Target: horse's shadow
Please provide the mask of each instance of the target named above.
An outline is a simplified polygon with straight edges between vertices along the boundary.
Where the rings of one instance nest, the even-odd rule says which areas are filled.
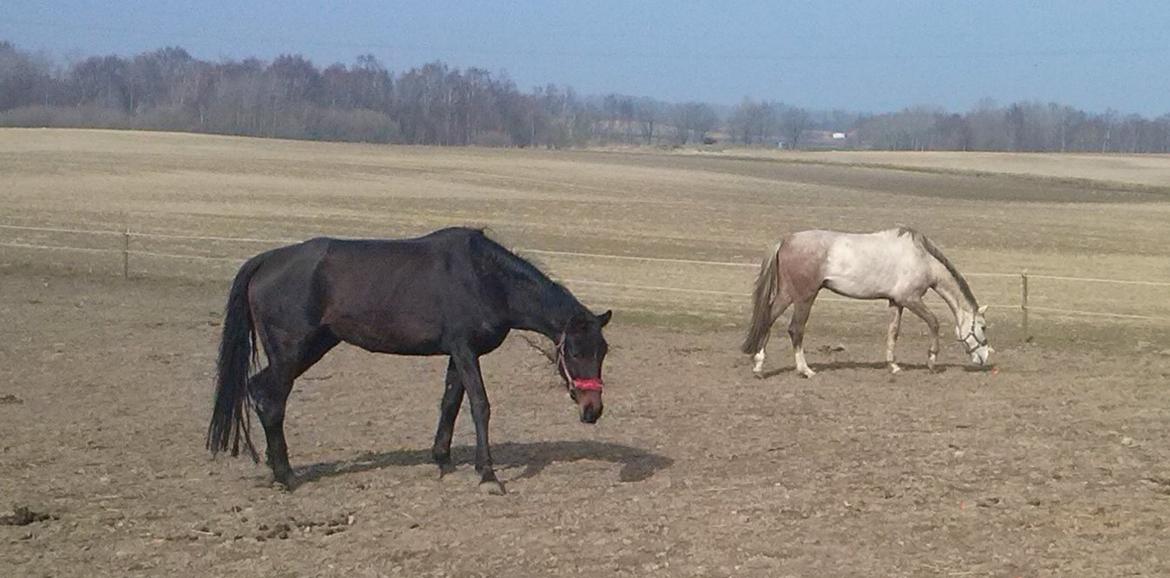
[[[550,464],[586,460],[597,460],[620,464],[619,479],[623,482],[638,482],[649,478],[659,471],[670,467],[674,461],[670,458],[625,445],[594,441],[554,441],[548,442],[514,443],[492,444],[493,461],[498,468],[523,467],[524,471],[511,479],[516,480],[534,477]],[[300,468],[296,475],[297,485],[314,482],[325,478],[398,466],[433,465],[430,449],[420,450],[398,450],[381,453],[367,453],[350,459],[317,463]],[[451,449],[452,463],[456,465],[468,465],[474,462],[474,446],[460,446]]]
[[[836,361],[827,363],[809,364],[809,367],[817,373],[857,369],[870,369],[883,370],[888,374],[888,364],[884,362]],[[903,374],[910,372],[916,372],[920,371],[929,374],[940,374],[952,369],[958,369],[968,372],[976,372],[989,371],[989,368],[975,367],[959,364],[936,363],[933,371],[929,369],[925,363],[910,363],[898,362]],[[762,372],[761,377],[766,379],[779,375],[795,372],[795,366],[786,366]]]

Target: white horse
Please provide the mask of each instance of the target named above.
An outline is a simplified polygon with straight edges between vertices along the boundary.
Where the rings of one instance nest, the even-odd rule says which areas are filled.
[[[895,361],[894,351],[904,307],[919,316],[929,327],[933,338],[928,354],[928,368],[933,372],[939,347],[939,321],[922,301],[927,289],[933,289],[950,308],[955,318],[956,336],[975,364],[986,365],[993,350],[988,344],[984,314],[987,308],[979,306],[966,281],[939,249],[923,235],[909,228],[901,227],[868,234],[855,234],[818,230],[794,233],[780,241],[764,260],[755,287],[751,326],[742,348],[744,353],[754,354],[754,373],[761,377],[771,326],[790,305],[795,305],[788,330],[795,352],[796,372],[806,378],[816,374],[807,365],[802,346],[804,329],[813,303],[821,287],[854,299],[887,299],[893,312],[888,331],[886,359],[891,371],[897,374],[901,369]]]

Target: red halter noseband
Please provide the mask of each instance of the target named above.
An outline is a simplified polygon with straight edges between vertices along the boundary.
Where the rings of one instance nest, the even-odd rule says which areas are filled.
[[[566,334],[563,333],[557,344],[557,348],[559,367],[563,375],[571,385],[575,389],[579,391],[602,391],[604,386],[603,381],[599,378],[574,378],[569,371],[566,361],[565,350],[565,344]]]
[[[603,391],[603,381],[599,379],[594,378],[590,379],[573,379],[573,385],[577,390],[584,391]]]

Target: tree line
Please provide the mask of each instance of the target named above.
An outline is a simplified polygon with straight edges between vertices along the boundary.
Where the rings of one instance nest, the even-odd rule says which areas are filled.
[[[336,64],[321,68],[300,55],[282,55],[268,62],[253,58],[212,62],[195,58],[181,48],[170,47],[131,56],[91,56],[64,65],[0,41],[0,126],[41,126],[151,129],[283,138],[435,145],[578,147],[614,144],[668,146],[718,142],[771,147],[803,148],[823,146],[907,150],[949,150],[1170,152],[1170,114],[1153,119],[1109,111],[1097,115],[1059,104],[1015,103],[1003,107],[986,101],[963,115],[922,107],[881,114],[810,110],[777,102],[746,99],[735,107],[720,107],[701,102],[669,103],[651,98],[622,95],[581,96],[568,86],[547,85],[523,92],[509,77],[474,67],[459,69],[437,61],[394,74],[372,55],[359,56],[352,65]]]
[[[858,140],[871,148],[897,150],[977,150],[984,151],[1170,153],[1170,113],[1151,119],[1135,114],[1123,115],[1111,109],[1101,113],[1090,113],[1057,103],[1022,102],[1001,106],[985,99],[967,114],[956,114],[926,107],[909,108],[899,112],[870,116],[857,124]]]
[[[173,130],[267,137],[435,145],[532,146],[562,147],[617,143],[658,145],[700,142],[718,125],[718,115],[704,103],[670,104],[652,99],[623,96],[581,97],[570,87],[547,85],[524,93],[507,77],[476,68],[458,69],[437,61],[394,75],[372,55],[359,56],[352,65],[334,64],[322,69],[300,55],[282,55],[267,63],[254,58],[211,62],[195,58],[181,48],[169,47],[129,57],[92,56],[60,68],[45,57],[21,51],[9,43],[0,43],[0,126],[57,126]]]

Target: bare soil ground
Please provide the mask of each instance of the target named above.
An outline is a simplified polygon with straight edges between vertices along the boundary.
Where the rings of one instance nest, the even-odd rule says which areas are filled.
[[[944,575],[1038,576],[1164,575],[1170,572],[1170,344],[1165,323],[1046,315],[1033,316],[1035,341],[1024,344],[1013,305],[1019,288],[1007,279],[972,277],[976,294],[990,302],[998,372],[968,371],[954,345],[944,351],[945,372],[930,375],[920,366],[927,342],[921,324],[908,320],[900,351],[908,371],[892,377],[880,366],[886,314],[881,304],[826,301],[814,310],[808,341],[815,380],[796,378],[784,339],[774,340],[769,379],[755,380],[738,346],[753,269],[532,254],[596,308],[614,307],[605,417],[593,428],[580,424],[547,362],[516,336],[483,362],[493,404],[494,453],[509,495],[481,496],[470,464],[473,433],[469,418],[456,426],[458,473],[439,482],[429,459],[444,360],[378,356],[340,347],[299,381],[290,404],[289,443],[302,485],[285,494],[265,486],[265,471],[246,460],[210,460],[202,448],[223,298],[234,263],[133,256],[131,281],[120,280],[120,255],[21,249],[19,243],[118,249],[121,238],[0,229],[0,435],[0,510],[30,508],[0,527],[0,575],[538,575],[803,576]],[[813,225],[862,230],[903,222],[925,230],[968,272],[1034,271],[1104,277],[1170,279],[1170,203],[1121,186],[1003,176],[973,176],[684,155],[390,148],[101,131],[0,131],[0,222],[33,226],[115,229],[216,236],[406,235],[457,222],[489,225],[512,246],[750,263],[782,232]],[[1051,282],[1033,288],[1035,298],[1054,306],[1166,316],[1170,306],[1165,290]],[[170,239],[134,239],[134,250],[235,258],[268,245]]]

